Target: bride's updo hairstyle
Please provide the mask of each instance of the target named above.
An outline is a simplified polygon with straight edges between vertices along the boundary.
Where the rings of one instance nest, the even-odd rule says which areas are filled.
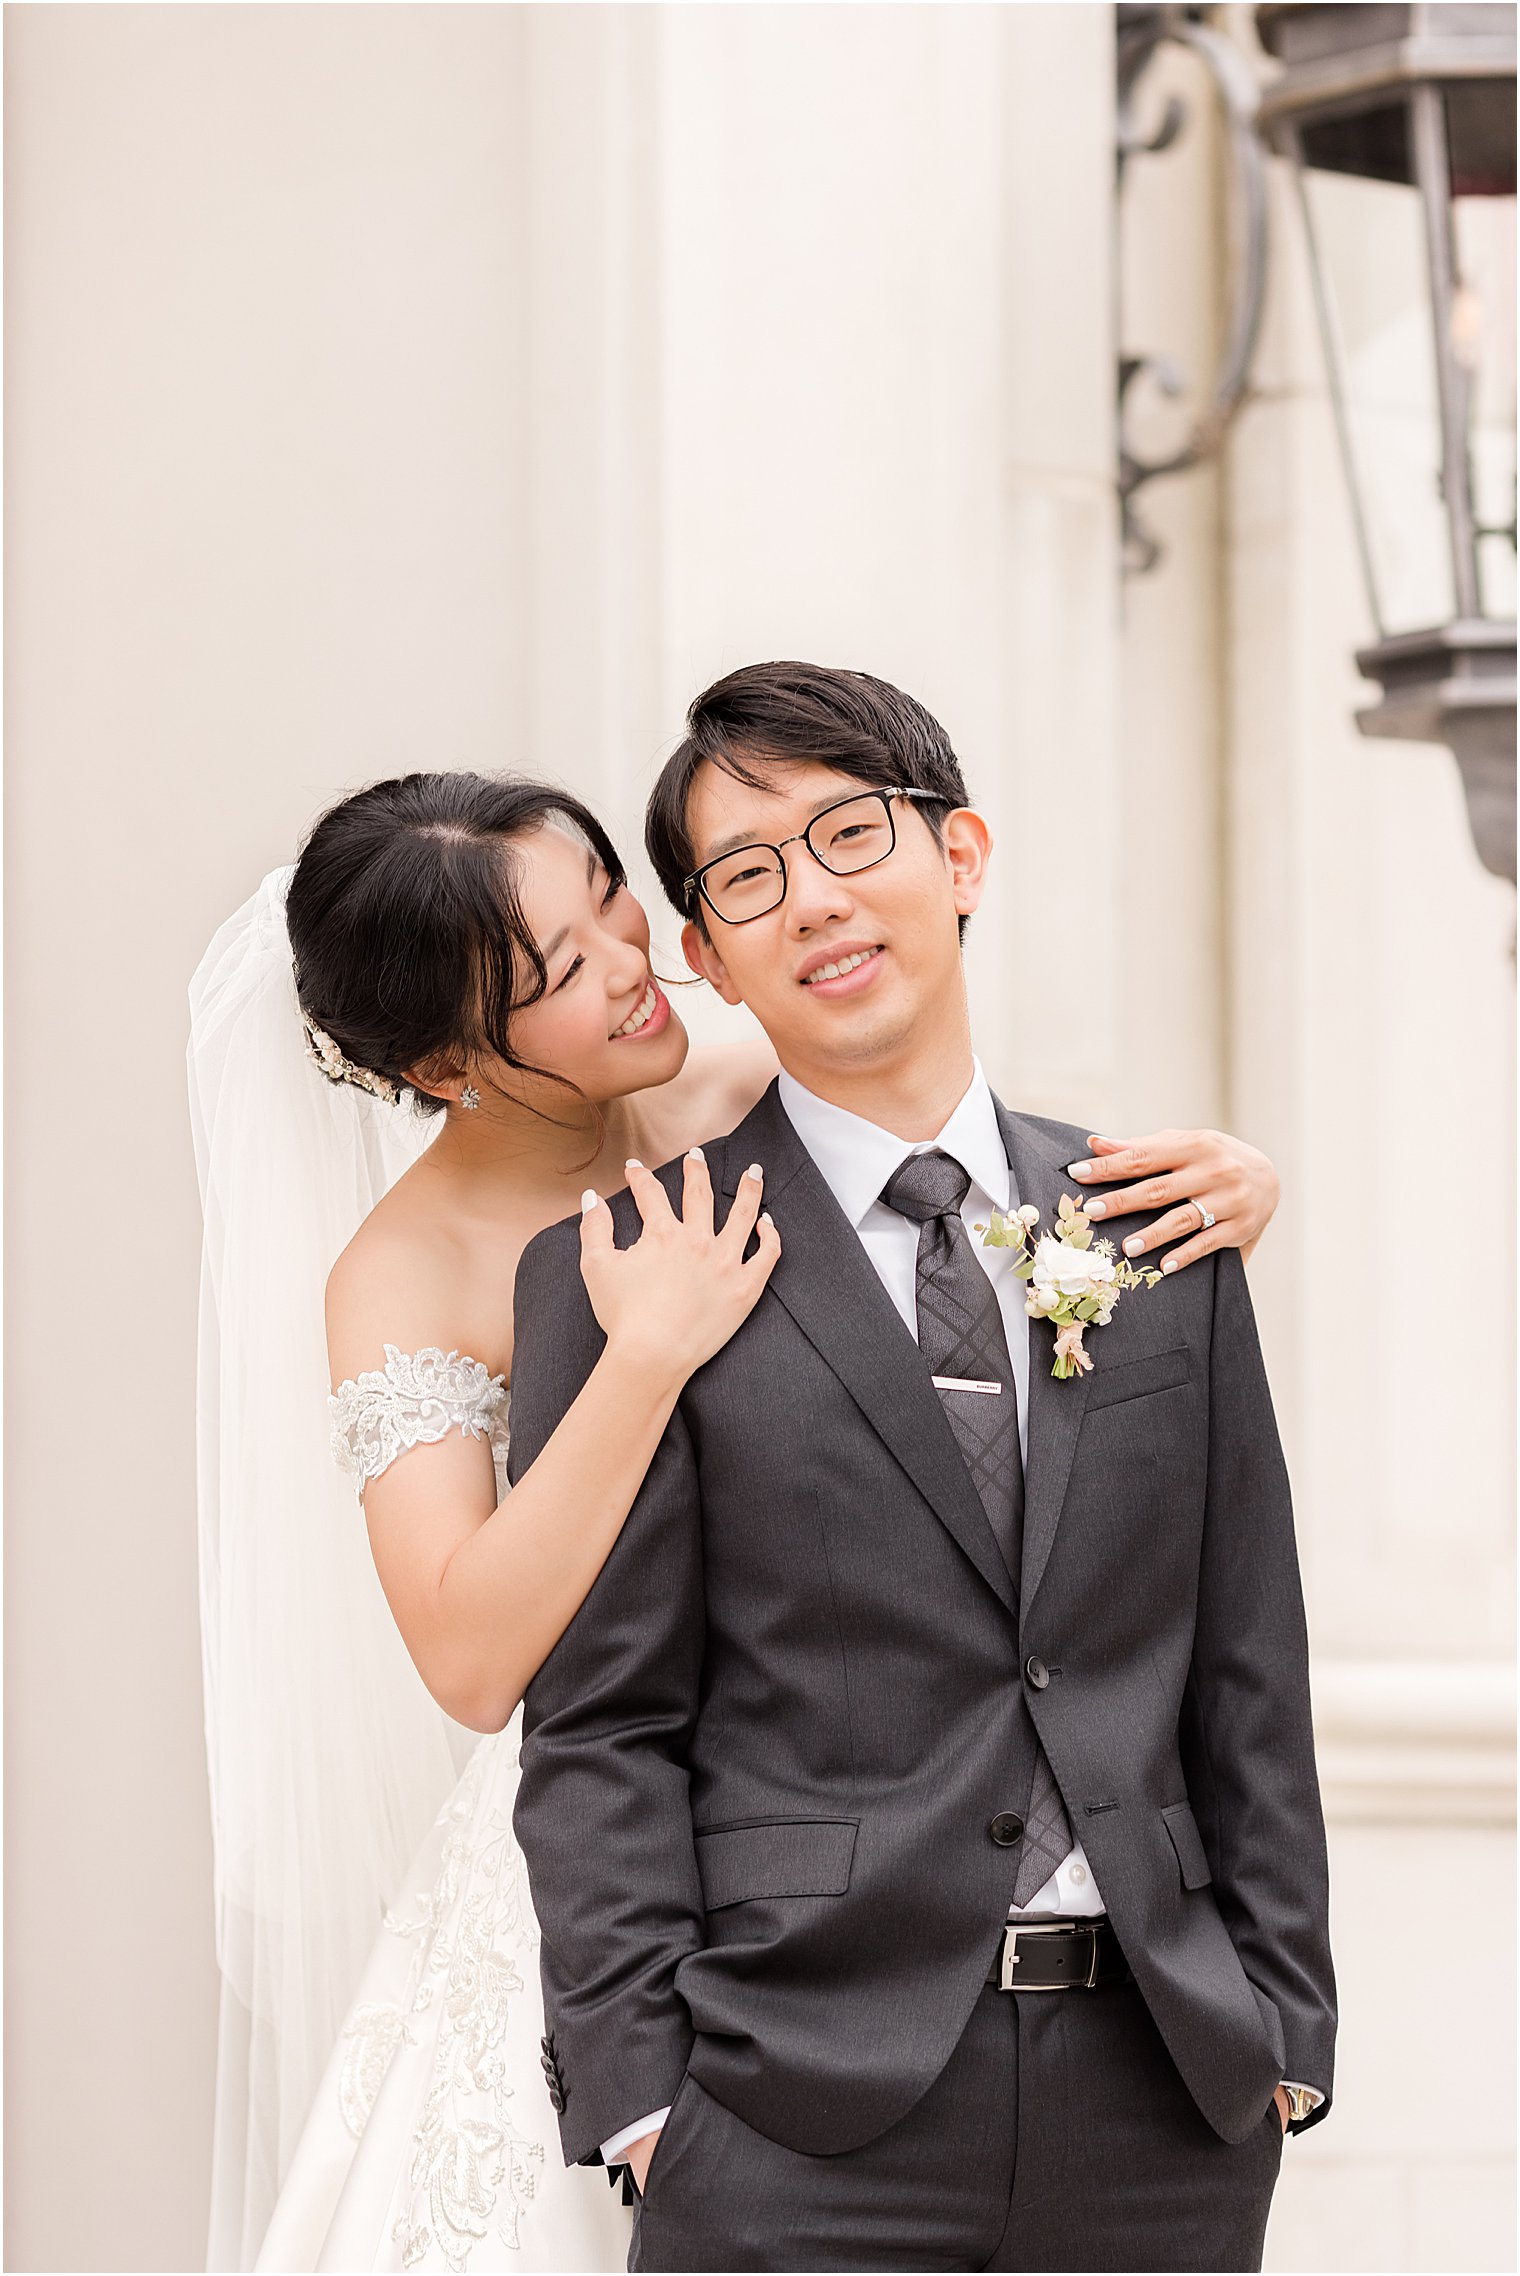
[[[604,829],[587,807],[562,788],[511,776],[441,771],[389,778],[345,798],[320,817],[303,844],[288,891],[286,914],[300,1008],[353,1068],[402,1089],[412,1069],[445,1081],[461,1072],[469,1056],[487,1051],[513,1069],[576,1086],[517,1057],[509,1033],[512,1012],[541,999],[548,983],[544,962],[521,909],[516,843],[548,822],[566,827],[593,849],[615,883],[625,883],[625,871]],[[413,1086],[418,1111],[437,1113],[447,1102]]]

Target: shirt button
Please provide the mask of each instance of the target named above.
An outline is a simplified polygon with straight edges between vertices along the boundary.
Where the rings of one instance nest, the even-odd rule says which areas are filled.
[[[1069,1878],[1072,1883],[1079,1885],[1085,1882],[1087,1875],[1085,1867],[1079,1862],[1073,1862],[1069,1868]]]

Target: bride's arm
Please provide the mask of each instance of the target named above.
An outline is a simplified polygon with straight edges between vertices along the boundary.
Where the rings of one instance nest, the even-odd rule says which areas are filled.
[[[1269,1155],[1228,1133],[1207,1128],[1167,1129],[1130,1140],[1089,1135],[1090,1159],[1072,1167],[1072,1175],[1091,1190],[1120,1179],[1141,1181],[1100,1196],[1095,1190],[1084,1208],[1100,1222],[1171,1205],[1166,1214],[1132,1236],[1135,1257],[1173,1243],[1163,1268],[1176,1272],[1216,1249],[1238,1246],[1247,1261],[1276,1211],[1281,1191],[1277,1172]],[[713,1122],[726,1111],[736,1117],[746,1112],[774,1079],[779,1062],[764,1037],[703,1054],[712,1060],[727,1094],[714,1101]]]
[[[372,1553],[390,1609],[423,1682],[447,1714],[473,1730],[500,1731],[589,1590],[618,1536],[682,1386],[659,1354],[610,1344],[529,1476],[498,1504],[490,1446],[459,1434],[409,1451],[365,1487],[364,1507]]]
[[[480,1732],[500,1730],[583,1601],[618,1536],[687,1377],[727,1341],[756,1302],[780,1249],[769,1220],[757,1222],[760,1182],[748,1176],[721,1232],[713,1232],[711,1186],[700,1156],[687,1161],[682,1217],[676,1218],[658,1181],[645,1169],[629,1173],[645,1226],[632,1248],[614,1249],[610,1213],[601,1203],[582,1222],[583,1270],[607,1343],[585,1386],[526,1473],[498,1506],[489,1445],[452,1431],[435,1444],[415,1446],[368,1483],[363,1501],[373,1554],[387,1600],[423,1682],[449,1715]],[[382,1292],[359,1273],[336,1276],[329,1292],[329,1342],[334,1381],[350,1380],[379,1361],[378,1305]],[[391,1274],[383,1293],[384,1342],[412,1351],[458,1344],[443,1324],[448,1295],[422,1267],[409,1291]],[[751,1231],[761,1245],[748,1264],[741,1260]]]
[[[1090,1193],[1084,1212],[1104,1223],[1132,1211],[1164,1208],[1166,1213],[1124,1243],[1127,1254],[1140,1255],[1180,1240],[1163,1261],[1162,1270],[1177,1271],[1216,1249],[1236,1246],[1247,1261],[1275,1211],[1281,1191],[1275,1166],[1266,1154],[1228,1133],[1210,1129],[1168,1129],[1129,1141],[1090,1134],[1091,1158],[1071,1165],[1071,1175],[1089,1190],[1118,1179],[1139,1181],[1107,1194]]]
[[[1120,1179],[1142,1181],[1100,1196],[1095,1190],[1085,1209],[1102,1222],[1172,1204],[1166,1214],[1134,1236],[1136,1257],[1172,1243],[1164,1268],[1174,1272],[1219,1248],[1238,1246],[1247,1261],[1277,1209],[1280,1191],[1276,1168],[1266,1153],[1227,1133],[1209,1128],[1166,1129],[1130,1140],[1090,1135],[1091,1159],[1072,1168],[1072,1175],[1091,1190]],[[779,1066],[770,1043],[763,1037],[692,1053],[692,1060],[709,1065],[718,1082],[708,1117],[709,1126],[744,1115],[773,1080]]]

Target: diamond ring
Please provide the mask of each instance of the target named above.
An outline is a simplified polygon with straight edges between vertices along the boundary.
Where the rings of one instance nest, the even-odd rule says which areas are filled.
[[[1206,1230],[1212,1229],[1217,1221],[1215,1217],[1200,1200],[1195,1200],[1195,1205],[1199,1210],[1202,1222],[1201,1229]]]

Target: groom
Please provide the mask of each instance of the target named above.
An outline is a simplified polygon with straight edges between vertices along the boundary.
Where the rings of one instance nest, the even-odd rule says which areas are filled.
[[[688,1383],[612,1557],[527,1696],[517,1821],[542,1931],[546,2071],[568,2162],[629,2157],[641,2184],[633,2269],[1237,2269],[1257,2267],[1285,2124],[1321,2115],[1331,2084],[1334,2008],[1304,1628],[1289,1492],[1239,1254],[1231,1248],[1122,1301],[1108,1326],[1086,1330],[1093,1371],[1054,1380],[1052,1326],[1027,1317],[1014,1252],[980,1244],[991,1210],[1032,1205],[1050,1229],[1082,1134],[998,1103],[973,1056],[959,938],[983,891],[991,842],[942,728],[912,699],[868,676],[792,664],[744,669],[699,697],[650,803],[647,841],[696,970],[760,1018],[784,1072],[734,1133],[706,1148],[720,1215],[756,1161],[783,1250],[764,1297],[734,1339]],[[568,1223],[529,1245],[517,1281],[511,1472],[527,1468],[585,1381],[601,1346]],[[613,1204],[624,1241],[639,1229],[627,1195]]]

